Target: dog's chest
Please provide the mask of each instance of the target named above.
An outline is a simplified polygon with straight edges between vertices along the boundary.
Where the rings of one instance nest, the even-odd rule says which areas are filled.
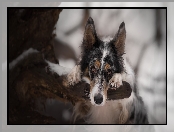
[[[88,115],[89,115],[88,119],[87,120],[88,123],[95,124],[115,124],[119,123],[119,119],[120,113],[122,109],[122,107],[120,103],[118,102],[120,101],[107,101],[107,103],[103,106],[94,106],[93,104],[90,110]]]

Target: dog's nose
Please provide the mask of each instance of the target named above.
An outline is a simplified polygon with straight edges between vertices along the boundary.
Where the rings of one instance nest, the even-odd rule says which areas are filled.
[[[96,104],[101,104],[103,101],[103,95],[99,93],[98,94],[94,96],[94,100]]]

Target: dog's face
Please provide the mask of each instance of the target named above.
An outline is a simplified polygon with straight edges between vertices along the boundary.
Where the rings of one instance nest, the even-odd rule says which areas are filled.
[[[82,72],[88,76],[90,80],[90,95],[91,103],[97,105],[103,106],[105,104],[107,97],[107,91],[110,86],[109,81],[112,77],[114,73],[121,73],[123,70],[123,61],[122,56],[124,53],[124,46],[126,35],[125,26],[124,22],[122,22],[119,28],[118,32],[112,40],[108,42],[104,42],[98,38],[92,18],[89,18],[86,25],[85,30],[82,48],[83,48],[83,52],[81,64],[81,68]]]

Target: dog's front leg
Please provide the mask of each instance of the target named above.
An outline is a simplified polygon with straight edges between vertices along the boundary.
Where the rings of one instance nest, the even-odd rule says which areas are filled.
[[[80,65],[76,65],[67,76],[67,78],[69,85],[74,85],[78,83],[80,80],[81,82],[81,66]]]

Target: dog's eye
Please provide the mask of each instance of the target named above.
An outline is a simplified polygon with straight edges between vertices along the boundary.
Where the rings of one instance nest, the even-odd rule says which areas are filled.
[[[94,73],[98,72],[97,71],[97,69],[93,66],[92,68],[91,66],[91,71]]]

